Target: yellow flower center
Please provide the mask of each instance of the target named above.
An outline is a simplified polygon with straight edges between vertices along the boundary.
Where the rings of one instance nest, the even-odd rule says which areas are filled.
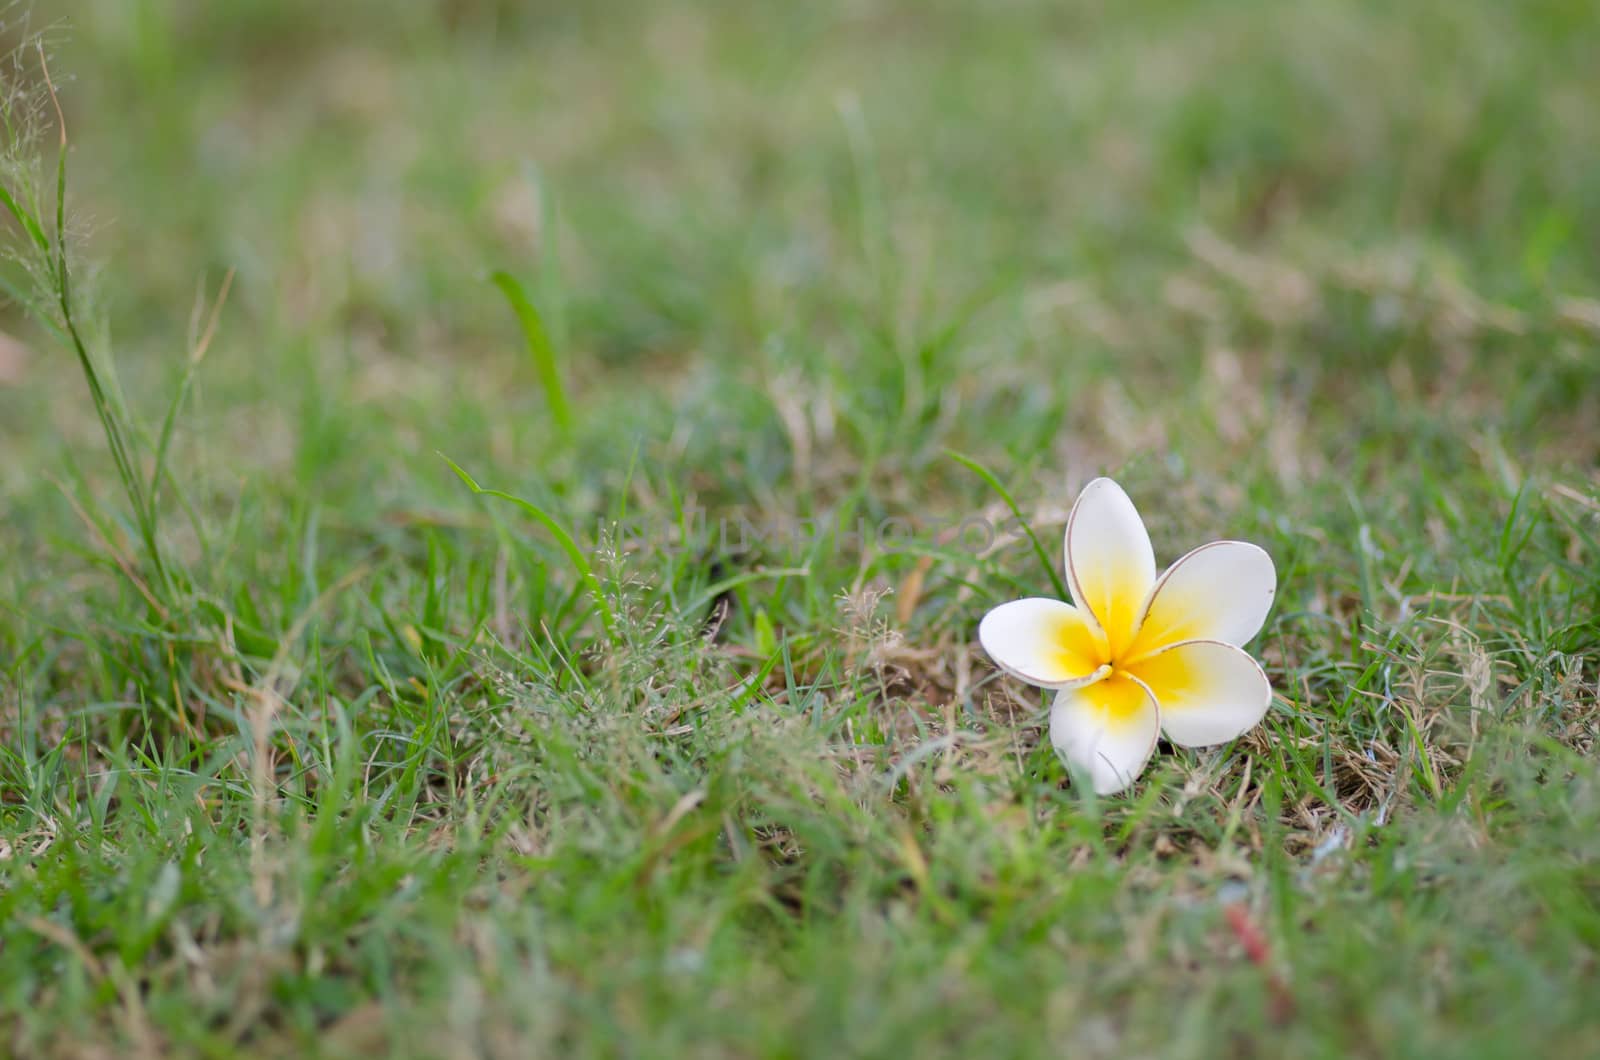
[[[1175,698],[1196,681],[1183,652],[1161,652],[1177,640],[1165,631],[1131,627],[1116,645],[1101,629],[1086,623],[1063,623],[1056,632],[1060,663],[1067,671],[1091,678],[1081,693],[1110,723],[1132,722],[1147,706],[1146,690],[1159,701]]]

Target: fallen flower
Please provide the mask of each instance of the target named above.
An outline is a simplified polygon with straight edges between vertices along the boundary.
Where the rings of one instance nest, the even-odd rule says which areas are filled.
[[[1179,746],[1200,747],[1228,742],[1257,725],[1269,707],[1272,689],[1260,665],[1240,647],[1260,631],[1275,595],[1276,575],[1271,558],[1259,546],[1235,541],[1218,541],[1198,547],[1175,562],[1158,580],[1150,538],[1131,500],[1113,480],[1099,477],[1084,488],[1069,515],[1065,537],[1067,583],[1074,603],[1032,597],[1003,604],[987,613],[978,627],[981,646],[1004,671],[1031,685],[1058,690],[1050,715],[1050,739],[1063,760],[1088,772],[1097,793],[1110,794],[1128,787],[1148,763],[1160,733]]]

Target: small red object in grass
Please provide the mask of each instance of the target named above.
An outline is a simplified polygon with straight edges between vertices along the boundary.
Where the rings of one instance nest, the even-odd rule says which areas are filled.
[[[1242,903],[1231,903],[1223,907],[1224,914],[1232,931],[1238,939],[1250,961],[1263,971],[1270,995],[1270,1013],[1274,1023],[1283,1024],[1293,1018],[1295,1009],[1294,999],[1284,980],[1271,966],[1270,949],[1265,935],[1250,917],[1248,910]]]
[[[1235,903],[1225,907],[1224,912],[1232,929],[1244,948],[1249,959],[1259,966],[1266,967],[1269,959],[1269,950],[1265,937],[1251,919],[1244,905]]]

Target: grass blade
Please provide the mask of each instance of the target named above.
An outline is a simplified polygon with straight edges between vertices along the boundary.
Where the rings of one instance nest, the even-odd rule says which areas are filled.
[[[23,210],[7,188],[0,186],[0,203],[18,222],[41,251],[49,253],[49,240],[37,219],[30,213]]]
[[[545,528],[556,541],[577,573],[592,593],[608,634],[615,630],[615,618],[605,599],[602,586],[586,556],[568,531],[556,520],[533,503],[509,493],[480,486],[470,474],[449,458],[439,454],[474,494],[508,501],[517,506]]]
[[[1002,500],[1016,518],[1032,544],[1036,556],[1050,578],[1060,600],[1070,600],[1070,594],[1055,564],[1046,552],[1012,497],[993,473],[973,459],[951,449],[945,449],[946,455],[971,471],[987,484]]]
[[[561,378],[555,352],[541,317],[518,280],[505,270],[495,270],[491,275],[491,281],[501,290],[517,317],[527,343],[529,354],[544,389],[551,413],[562,436],[570,436],[572,425],[571,410]]]
[[[158,504],[162,484],[167,472],[167,460],[178,415],[193,386],[193,380],[215,334],[221,311],[226,302],[235,273],[231,268],[225,275],[204,330],[191,348],[180,383],[170,403],[161,426],[149,486],[152,506]]]

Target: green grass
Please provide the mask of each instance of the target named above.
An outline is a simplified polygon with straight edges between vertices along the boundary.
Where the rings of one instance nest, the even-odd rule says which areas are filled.
[[[119,471],[72,346],[17,306],[0,319],[0,392],[0,1052],[10,1055],[785,1056],[1544,1056],[1600,1052],[1600,709],[1600,124],[1599,32],[1588,3],[1063,3],[571,4],[72,0],[41,15],[69,132],[66,245],[79,327],[130,461]],[[1149,521],[1160,561],[1221,535],[1259,542],[1278,561],[1279,602],[1256,645],[1280,696],[1262,729],[1217,752],[1163,751],[1129,794],[1104,800],[1072,787],[1040,731],[1043,695],[998,678],[974,641],[986,607],[1054,587],[1020,530],[980,556],[950,529],[974,514],[1006,522],[1010,495],[1052,563],[1075,489],[1103,471],[1121,480]],[[6,177],[41,189],[39,235],[52,247],[56,121],[50,110]],[[40,101],[36,53],[22,50],[4,85]],[[233,279],[203,362],[193,354],[229,270]]]

